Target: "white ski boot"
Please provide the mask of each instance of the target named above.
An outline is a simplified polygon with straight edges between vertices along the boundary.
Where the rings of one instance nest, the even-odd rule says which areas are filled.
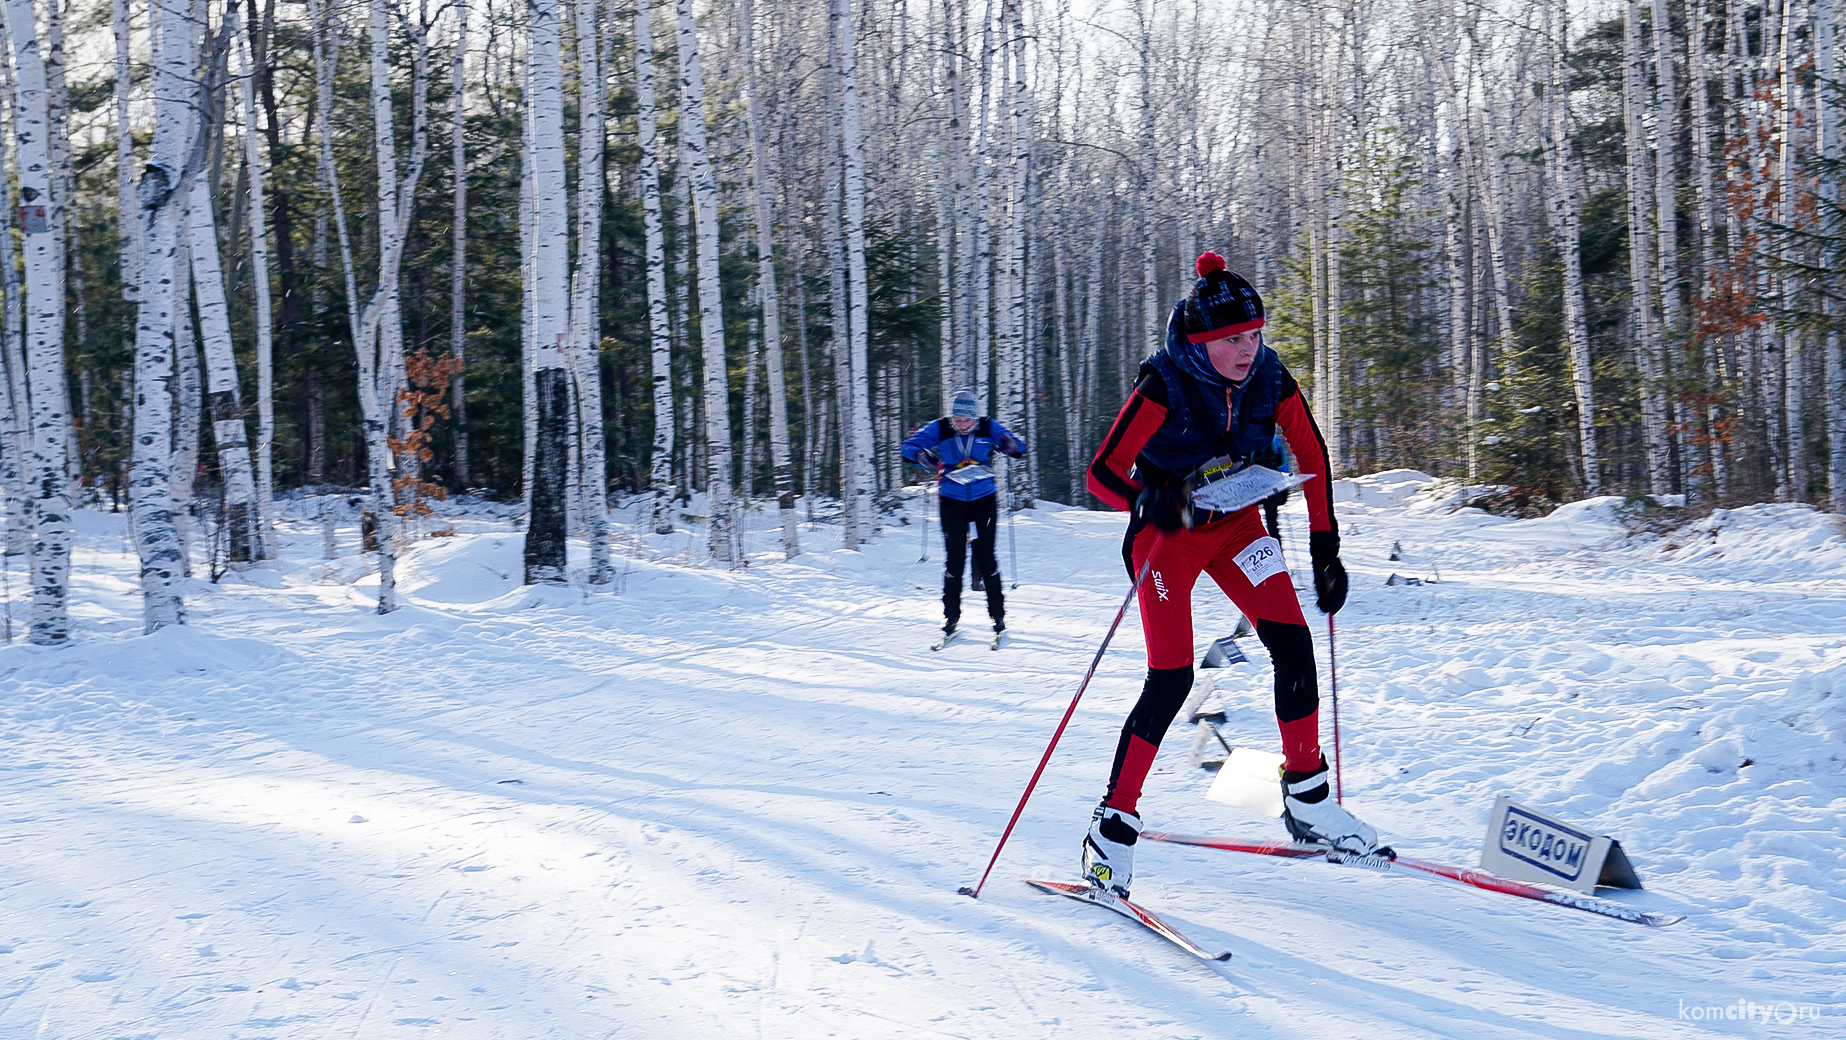
[[[1323,755],[1318,769],[1305,773],[1282,770],[1281,781],[1284,799],[1283,820],[1291,836],[1298,840],[1328,845],[1343,852],[1358,855],[1390,854],[1388,849],[1379,848],[1377,830],[1356,818],[1331,797],[1328,765]]]
[[[1092,823],[1083,842],[1083,875],[1088,882],[1104,890],[1126,898],[1132,877],[1134,847],[1143,825],[1138,816],[1100,804],[1093,813]]]

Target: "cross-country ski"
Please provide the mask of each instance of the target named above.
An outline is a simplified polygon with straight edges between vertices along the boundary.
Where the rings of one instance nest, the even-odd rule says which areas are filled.
[[[1138,924],[1198,959],[1210,962],[1229,961],[1233,954],[1227,951],[1213,952],[1200,945],[1158,915],[1125,897],[1113,894],[1088,884],[1024,878],[1025,883],[1046,892],[1109,909]]]
[[[1683,915],[1651,913],[1602,899],[1544,888],[1477,870],[1400,855],[1386,856],[1353,856],[1325,847],[1299,843],[1169,834],[1147,831],[1140,836],[1149,840],[1297,860],[1320,859],[1338,865],[1348,865],[1379,872],[1412,871],[1457,882],[1485,891],[1496,892],[1634,923],[1661,928],[1685,920]]]

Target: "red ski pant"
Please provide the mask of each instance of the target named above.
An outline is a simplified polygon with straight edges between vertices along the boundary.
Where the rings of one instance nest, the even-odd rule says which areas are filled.
[[[1158,551],[1139,591],[1139,605],[1145,636],[1149,668],[1166,669],[1190,666],[1193,652],[1191,593],[1200,573],[1209,575],[1252,624],[1265,620],[1305,626],[1305,620],[1287,571],[1280,568],[1257,585],[1239,562],[1240,555],[1261,550],[1257,543],[1264,542],[1280,557],[1280,545],[1269,537],[1254,506],[1207,526],[1164,533],[1150,526],[1139,531],[1134,540],[1132,562],[1136,574],[1158,540]]]
[[[1149,677],[1121,732],[1105,803],[1133,813],[1159,744],[1191,689],[1193,632],[1191,606],[1192,591],[1200,574],[1207,574],[1255,625],[1259,638],[1270,651],[1275,673],[1275,705],[1288,770],[1309,771],[1319,766],[1317,686],[1311,639],[1291,580],[1280,560],[1280,546],[1269,537],[1254,507],[1207,526],[1164,533],[1150,527],[1140,530],[1133,540],[1131,562],[1136,574],[1152,552],[1153,560],[1138,592],[1146,643]]]

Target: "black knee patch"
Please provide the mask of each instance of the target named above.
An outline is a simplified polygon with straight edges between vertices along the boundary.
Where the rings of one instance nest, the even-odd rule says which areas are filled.
[[[1305,624],[1293,624],[1264,619],[1256,622],[1256,633],[1271,655],[1275,676],[1275,711],[1278,719],[1285,722],[1307,717],[1318,709],[1318,688],[1311,634]]]
[[[1194,673],[1191,665],[1174,669],[1161,669],[1149,668],[1142,692],[1125,725],[1126,732],[1140,738],[1157,747],[1190,693]]]

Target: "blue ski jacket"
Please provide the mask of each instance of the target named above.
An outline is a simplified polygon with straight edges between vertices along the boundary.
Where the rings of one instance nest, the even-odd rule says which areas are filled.
[[[957,435],[948,417],[925,423],[903,443],[901,453],[906,460],[940,474],[939,492],[942,497],[965,501],[971,501],[993,495],[996,487],[990,475],[965,483],[956,481],[951,475],[957,470],[972,466],[988,467],[996,450],[1015,458],[1022,457],[1026,451],[1026,443],[993,418],[981,417],[967,435]],[[931,452],[939,460],[933,464],[920,456],[925,451]]]

